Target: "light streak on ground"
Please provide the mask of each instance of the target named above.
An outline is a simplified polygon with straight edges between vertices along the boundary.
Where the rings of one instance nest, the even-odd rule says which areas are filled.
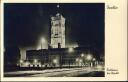
[[[77,76],[83,74],[84,74],[95,71],[105,71],[101,69],[101,70],[93,68],[88,68],[90,67],[86,68],[70,68],[56,69],[50,69],[38,71],[34,70],[28,71],[23,71],[9,72],[5,72],[5,76],[10,76],[11,77],[15,76],[16,77],[20,76],[21,78],[21,76],[24,77],[70,77]]]

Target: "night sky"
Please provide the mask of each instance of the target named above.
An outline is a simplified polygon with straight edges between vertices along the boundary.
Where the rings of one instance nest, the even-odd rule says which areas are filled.
[[[86,4],[81,3],[77,4],[79,3],[74,4],[74,3],[63,4],[59,4],[60,6],[59,10],[56,6],[58,5],[54,3],[50,4],[44,3],[46,4],[24,3],[6,3],[4,6],[4,43],[5,47],[10,46],[27,47],[32,46],[36,46],[38,42],[41,37],[45,37],[49,43],[50,41],[50,16],[54,15],[58,12],[60,12],[66,19],[66,44],[71,44],[75,42],[76,42],[81,46],[88,46],[88,45],[92,46],[96,48],[104,48],[104,39],[105,33],[104,28],[105,30],[104,19],[104,3],[84,3]]]

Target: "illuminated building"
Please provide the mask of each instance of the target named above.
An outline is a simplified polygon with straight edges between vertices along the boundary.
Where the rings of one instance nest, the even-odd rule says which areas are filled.
[[[57,15],[51,17],[51,47],[54,48],[65,48],[65,18],[59,13],[55,14]],[[58,6],[57,5],[57,7],[58,7]]]
[[[94,64],[93,67],[94,66],[98,65],[93,63],[97,62],[101,62],[99,58],[100,58],[100,55],[97,55],[101,52],[99,52],[94,48],[90,46],[83,46],[85,47],[78,46],[78,44],[76,43],[68,45],[65,46],[65,19],[62,15],[62,14],[58,12],[55,16],[51,16],[51,33],[50,38],[51,42],[49,44],[51,45],[48,45],[48,49],[44,48],[43,49],[44,43],[48,42],[43,38],[41,40],[42,44],[42,48],[39,50],[27,50],[26,52],[26,56],[27,54],[26,58],[30,63],[31,65],[35,66],[35,64],[33,62],[35,59],[38,60],[38,65],[43,65],[41,66],[45,68],[50,67],[70,67],[68,68],[73,67],[92,66],[92,63]],[[56,6],[59,8],[59,5]]]

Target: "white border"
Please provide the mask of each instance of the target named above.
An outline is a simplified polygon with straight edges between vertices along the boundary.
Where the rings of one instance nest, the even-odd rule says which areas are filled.
[[[117,81],[126,80],[127,76],[126,72],[127,66],[126,68],[127,62],[126,64],[127,58],[127,25],[127,16],[126,10],[127,12],[126,4],[127,6],[127,0],[93,0],[79,0],[75,1],[71,0],[53,0],[55,1],[49,0],[24,0],[3,0],[1,3],[1,38],[1,66],[4,66],[3,65],[3,16],[4,18],[3,9],[3,3],[30,3],[28,2],[35,3],[105,3],[105,6],[106,8],[106,5],[114,5],[118,6],[118,9],[116,10],[108,10],[105,8],[105,67],[114,68],[118,69],[120,74],[116,75],[107,75],[105,71],[105,77],[55,77],[33,77],[29,78],[25,77],[21,77],[15,78],[16,77],[10,78],[3,78],[3,68],[1,67],[1,80],[6,81],[23,81],[21,80],[30,81],[105,81],[110,80]]]

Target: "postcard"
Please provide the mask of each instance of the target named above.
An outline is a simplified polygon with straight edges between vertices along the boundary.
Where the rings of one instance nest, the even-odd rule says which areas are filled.
[[[0,54],[1,60],[1,77],[2,81],[109,81],[107,80],[116,81],[127,81],[127,0],[92,0],[94,1],[86,0],[81,0],[77,1],[69,0],[60,0],[62,1],[57,0],[51,1],[53,0],[26,0],[1,0],[1,26],[0,31],[1,35],[1,56]]]

